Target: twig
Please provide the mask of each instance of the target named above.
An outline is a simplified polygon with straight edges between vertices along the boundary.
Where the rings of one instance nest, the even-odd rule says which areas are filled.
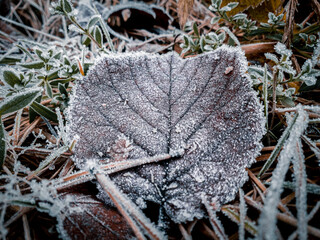
[[[39,116],[26,130],[18,143],[17,146],[21,146],[22,144],[28,136],[39,122],[40,122],[41,118]]]
[[[118,209],[123,215],[127,220],[132,227],[138,239],[145,239],[142,232],[140,231],[138,227],[133,220],[137,221],[143,229],[144,229],[151,239],[160,240],[165,238],[163,233],[156,229],[149,219],[145,217],[141,210],[130,201],[125,195],[120,192],[116,186],[107,175],[99,173],[98,172],[95,176],[101,186],[111,199]]]
[[[22,218],[23,222],[24,234],[25,240],[30,240],[32,239],[30,234],[30,230],[28,221],[27,216],[26,214],[23,214]]]
[[[274,44],[275,46],[276,42],[264,42],[262,43],[257,43],[241,45],[241,49],[244,51],[246,56],[251,55],[265,53],[270,52],[274,52]]]
[[[319,22],[320,20],[320,4],[318,0],[312,0],[312,3],[314,7],[314,10],[317,15],[317,18]]]
[[[289,5],[289,7],[287,11],[287,16],[286,23],[283,36],[282,41],[286,46],[289,50],[291,47],[292,40],[293,34],[293,30],[295,22],[294,21],[294,17],[296,9],[297,4],[297,0],[290,0]]]
[[[144,164],[153,163],[161,161],[168,160],[174,157],[182,156],[185,150],[179,150],[173,153],[156,155],[151,157],[138,159],[118,161],[109,163],[110,164],[101,165],[100,168],[105,174],[109,174],[121,171],[135,167],[140,166]],[[82,170],[77,172],[73,174],[62,178],[63,179],[58,179],[56,183],[53,183],[56,187],[58,191],[68,187],[95,179],[89,171]]]

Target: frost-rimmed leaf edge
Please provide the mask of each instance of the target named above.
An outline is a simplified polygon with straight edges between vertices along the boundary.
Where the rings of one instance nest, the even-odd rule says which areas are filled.
[[[251,167],[251,164],[255,162],[255,158],[260,155],[260,151],[262,148],[261,140],[266,131],[265,128],[265,118],[263,114],[264,107],[259,101],[257,95],[258,93],[252,88],[253,84],[251,79],[247,71],[248,67],[248,63],[244,53],[240,47],[233,47],[224,45],[211,52],[203,53],[192,58],[194,59],[199,58],[211,54],[218,54],[219,52],[232,53],[237,59],[239,70],[239,74],[241,78],[245,79],[250,87],[251,93],[255,95],[254,100],[257,107],[257,111],[259,112],[259,122],[256,124],[260,126],[260,130],[257,134],[256,145],[254,154],[252,154],[251,159],[247,161],[247,167]],[[119,60],[127,57],[144,56],[155,57],[160,56],[164,56],[159,54],[154,53],[138,52],[129,52],[125,53],[117,54],[114,53],[101,55],[96,61],[96,63],[90,67],[87,76],[89,76],[95,69],[97,65],[101,64],[106,58],[111,59],[115,59]],[[70,96],[70,104],[66,111],[67,127],[66,127],[69,140],[75,139],[79,139],[78,135],[73,136],[69,135],[72,122],[70,111],[74,105],[74,101],[76,97],[77,91],[77,86],[87,79],[84,77],[73,87],[72,92]],[[248,176],[246,173],[242,178],[239,183],[239,188],[248,180]],[[187,221],[191,221],[195,218],[201,218],[205,216],[203,215],[196,214],[193,216],[184,220]],[[166,54],[173,54],[182,61],[188,60],[182,58],[175,52],[170,52]],[[234,199],[237,193],[235,192],[232,199]],[[73,158],[74,162],[76,159],[74,156]]]

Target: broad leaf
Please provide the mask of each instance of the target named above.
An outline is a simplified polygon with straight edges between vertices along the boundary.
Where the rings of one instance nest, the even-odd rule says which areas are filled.
[[[6,83],[12,87],[14,87],[16,84],[19,85],[21,84],[21,80],[19,78],[13,71],[5,70],[3,73],[3,79]]]
[[[87,159],[101,159],[111,161],[140,158],[165,153],[183,148],[185,152],[184,156],[171,159],[165,162],[146,165],[111,176],[117,186],[141,208],[146,207],[146,200],[160,204],[170,218],[176,222],[182,222],[205,216],[201,196],[205,195],[209,202],[223,203],[232,200],[247,177],[245,170],[253,162],[261,146],[259,142],[264,131],[264,121],[261,107],[254,92],[251,88],[251,82],[246,74],[247,63],[242,52],[237,48],[222,47],[214,52],[183,60],[177,54],[151,55],[145,53],[109,55],[94,66],[85,79],[78,84],[69,109],[69,134],[71,139],[76,135],[80,136],[75,150],[74,160],[80,168],[85,167]]]
[[[34,62],[23,63],[19,65],[21,66],[28,69],[40,69],[44,67],[44,62],[42,61],[32,61]]]
[[[51,121],[57,122],[57,116],[55,112],[54,112],[50,109],[46,107],[40,103],[39,103],[35,101],[31,104],[31,107],[35,112]]]
[[[40,88],[33,88],[35,89],[30,89],[19,92],[11,96],[4,99],[0,104],[0,116],[9,113],[14,112],[27,106],[33,102],[41,93],[42,89]]]

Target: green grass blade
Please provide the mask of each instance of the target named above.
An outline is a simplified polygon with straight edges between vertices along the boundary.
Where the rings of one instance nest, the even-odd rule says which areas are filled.
[[[40,115],[52,121],[57,122],[57,117],[56,113],[51,110],[43,105],[35,101],[31,104],[31,108]]]

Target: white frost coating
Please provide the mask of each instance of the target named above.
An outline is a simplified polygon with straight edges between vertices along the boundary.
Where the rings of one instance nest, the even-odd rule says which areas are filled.
[[[296,185],[295,191],[296,199],[297,214],[298,224],[298,231],[299,239],[302,240],[306,240],[308,235],[307,230],[307,222],[308,224],[307,217],[307,193],[306,186],[307,184],[306,177],[307,179],[305,166],[304,162],[305,156],[304,157],[302,146],[300,138],[296,143],[296,147],[294,149],[296,153],[293,159],[294,173]]]
[[[204,213],[198,191],[205,191],[208,200],[221,204],[234,199],[238,189],[248,179],[245,169],[253,163],[262,146],[260,140],[264,133],[265,120],[263,116],[263,107],[259,102],[255,91],[251,88],[252,82],[247,73],[247,62],[241,49],[224,46],[213,52],[182,60],[175,52],[163,55],[140,53],[111,54],[99,59],[89,72],[86,78],[79,82],[73,92],[68,113],[68,129],[69,139],[79,135],[73,160],[80,168],[84,167],[86,159],[115,161],[115,153],[121,153],[118,148],[113,148],[121,136],[125,136],[132,144],[132,149],[124,155],[130,159],[142,159],[169,153],[172,159],[161,163],[145,165],[129,171],[131,175],[124,173],[114,174],[111,179],[134,203],[139,198],[161,204],[165,213],[175,222],[183,222],[203,217]],[[184,148],[185,154],[173,158],[171,150]],[[232,66],[232,70],[225,74],[225,69]],[[177,184],[175,189],[172,183]]]
[[[212,207],[209,204],[205,198],[204,196],[202,200],[208,212],[208,214],[210,218],[210,222],[214,230],[214,231],[218,236],[220,240],[228,239],[227,234],[226,236],[224,228],[222,224],[216,215],[216,211],[213,211]]]
[[[320,63],[320,40],[318,40],[317,43],[316,47],[313,52],[312,59],[312,65],[315,66]]]
[[[245,218],[247,210],[245,203],[244,197],[244,193],[242,189],[241,188],[239,189],[240,203],[239,207],[240,215],[239,233],[239,240],[245,240]]]
[[[35,173],[37,173],[42,170],[47,166],[54,160],[60,156],[62,154],[68,150],[68,148],[67,146],[63,146],[59,148],[53,150],[51,154],[48,156],[42,161],[40,163],[38,167],[35,171]]]
[[[305,135],[302,137],[304,141],[308,144],[310,148],[315,154],[315,155],[319,162],[320,164],[320,150],[316,145],[316,143]]]
[[[1,176],[1,181],[5,179],[6,183],[3,187],[5,188],[5,191],[0,193],[0,197],[2,205],[2,210],[1,214],[4,214],[6,210],[6,206],[23,206],[29,207],[34,204],[34,207],[39,211],[48,213],[51,216],[57,218],[57,229],[61,235],[62,239],[69,239],[69,238],[63,227],[63,222],[65,214],[69,212],[76,211],[80,211],[80,209],[70,206],[74,202],[74,198],[66,198],[63,200],[59,199],[58,194],[55,187],[52,186],[50,181],[44,180],[40,182],[32,181],[28,181],[24,178],[17,176],[16,175],[19,172],[15,172],[15,175],[5,176]],[[30,193],[22,194],[16,185],[23,183],[30,187]],[[4,225],[4,219],[0,217],[0,230],[1,234],[5,234],[7,230],[3,227]]]
[[[33,99],[35,99],[39,96],[41,95],[42,88],[38,87],[34,87],[36,88],[32,88],[25,90],[21,91],[17,93],[5,98],[5,99],[0,102],[0,109],[4,108],[5,110],[8,103],[12,105],[13,102],[16,102],[14,103],[19,104],[16,99],[23,96],[31,94],[31,95],[36,93],[38,94],[34,95]],[[33,100],[30,99],[30,103],[28,104],[31,104]],[[3,114],[2,111],[1,114]]]
[[[320,201],[318,201],[316,205],[309,214],[307,218],[307,221],[310,221],[314,216],[316,214],[320,207]]]
[[[302,108],[304,110],[308,110],[316,113],[320,113],[320,107],[318,106],[308,105],[304,105],[306,106],[300,106],[300,108]],[[275,110],[278,112],[286,112],[297,111],[298,109],[298,107],[295,107],[291,108],[282,108]]]
[[[304,110],[298,105],[297,110],[298,116],[296,122],[293,127],[289,137],[285,143],[283,148],[278,159],[278,163],[276,168],[273,172],[272,181],[267,194],[261,216],[259,219],[258,234],[257,239],[273,240],[276,235],[276,224],[277,220],[276,216],[277,212],[277,207],[283,187],[284,179],[290,163],[290,161],[296,157],[296,146],[301,136],[305,130],[307,126],[308,122],[308,116]]]
[[[122,205],[122,207],[132,215],[135,219],[143,228],[144,229],[148,228],[151,232],[154,235],[150,235],[150,231],[147,231],[147,233],[152,239],[155,235],[159,240],[164,239],[166,239],[165,235],[157,229],[154,225],[143,213],[132,201],[123,194],[120,191],[117,187],[111,180],[108,176],[101,174],[100,174],[96,176],[99,183],[104,190],[105,191],[111,196],[116,199],[118,203]]]

